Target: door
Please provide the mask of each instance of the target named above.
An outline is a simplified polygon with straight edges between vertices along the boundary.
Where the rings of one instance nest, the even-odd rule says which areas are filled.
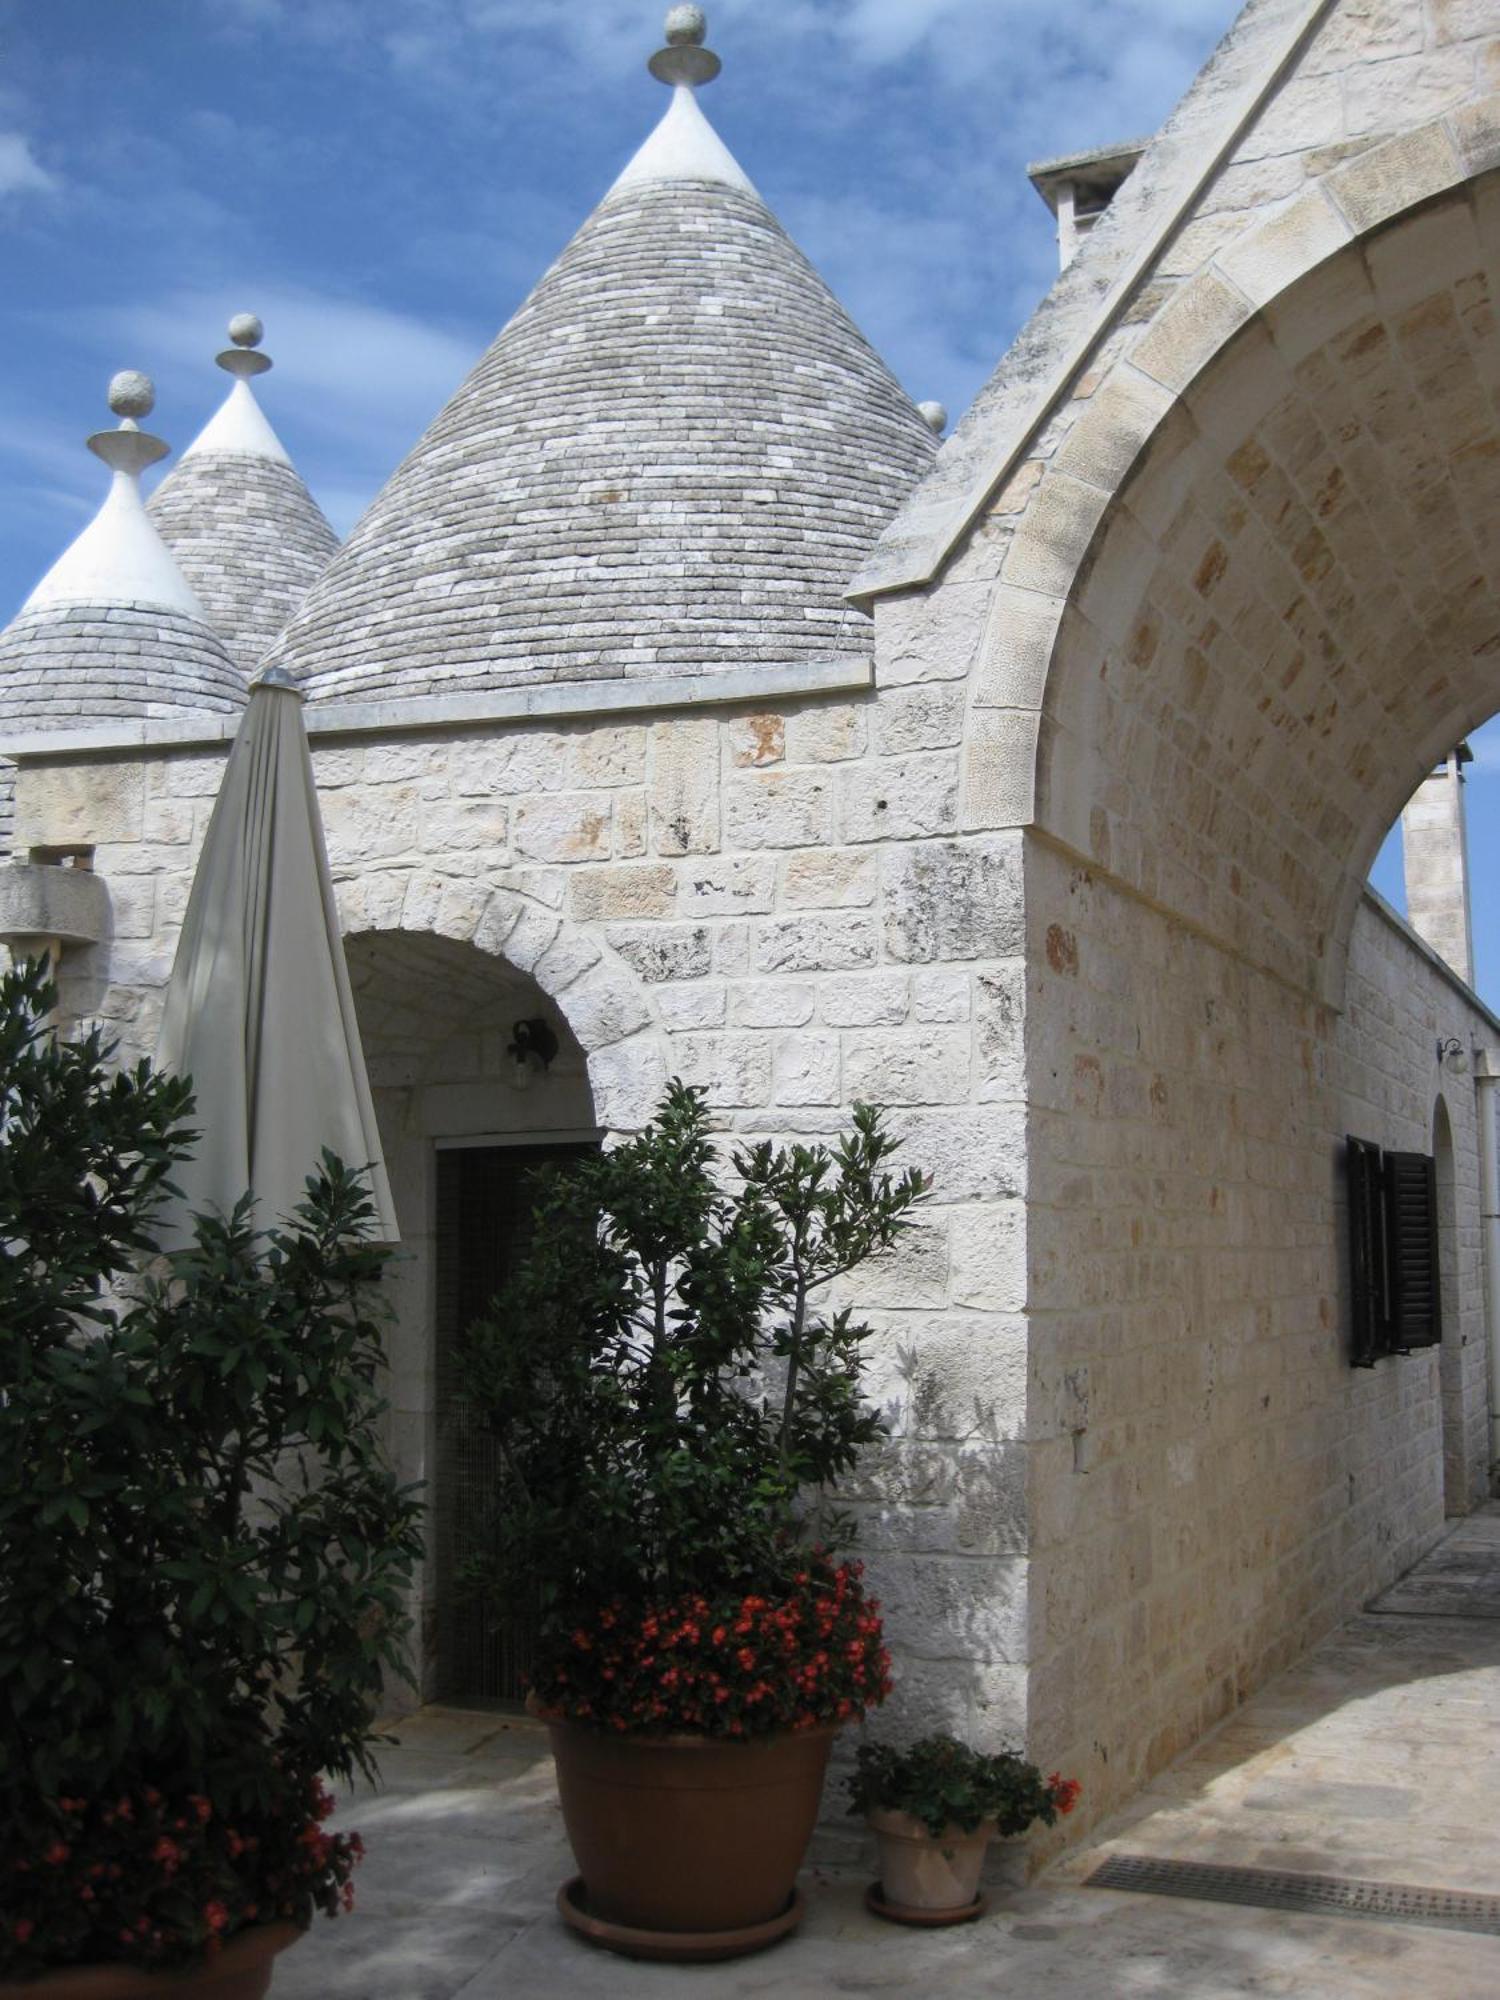
[[[465,1397],[457,1367],[457,1343],[462,1330],[483,1314],[531,1237],[534,1205],[533,1174],[539,1166],[596,1152],[595,1141],[455,1148],[438,1151],[436,1165],[436,1427],[434,1630],[436,1699],[453,1702],[478,1699],[520,1702],[528,1659],[527,1636],[504,1625],[480,1602],[466,1596],[457,1588],[457,1572],[466,1552],[465,1530],[483,1517],[494,1482],[496,1457],[493,1441]]]

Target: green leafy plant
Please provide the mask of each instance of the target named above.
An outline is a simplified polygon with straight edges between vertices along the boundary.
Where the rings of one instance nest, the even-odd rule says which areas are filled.
[[[802,1569],[807,1541],[839,1532],[835,1516],[809,1522],[823,1492],[884,1428],[861,1394],[862,1349],[870,1330],[847,1309],[821,1310],[814,1295],[897,1238],[925,1190],[921,1174],[889,1170],[895,1143],[872,1108],[855,1106],[852,1130],[833,1147],[755,1145],[716,1160],[703,1092],[674,1081],[648,1127],[610,1151],[549,1170],[540,1178],[533,1245],[506,1291],[466,1339],[468,1391],[494,1431],[503,1471],[485,1546],[470,1570],[509,1616],[536,1631],[566,1637],[603,1608],[784,1591]]]
[[[58,1041],[42,1025],[54,995],[34,964],[0,976],[0,1548],[0,1976],[97,1958],[165,1964],[212,1947],[249,1920],[336,1907],[355,1856],[348,1839],[322,1833],[317,1773],[369,1771],[373,1719],[387,1672],[404,1673],[405,1591],[420,1548],[418,1504],[386,1467],[378,1441],[380,1337],[372,1290],[385,1256],[363,1236],[372,1210],[358,1178],[328,1155],[291,1223],[259,1235],[244,1203],[228,1218],[198,1218],[193,1247],[153,1263],[152,1213],[190,1139],[191,1089],[147,1067],[112,1073],[100,1035]]]
[[[970,1834],[991,1820],[1000,1836],[1017,1836],[1037,1821],[1050,1825],[1074,1808],[1081,1786],[1055,1773],[1044,1779],[1038,1767],[1010,1750],[988,1755],[974,1750],[949,1734],[928,1735],[902,1751],[888,1744],[864,1743],[857,1752],[856,1768],[846,1782],[851,1801],[850,1814],[862,1815],[878,1809],[903,1812],[917,1818],[935,1838],[951,1828]]]

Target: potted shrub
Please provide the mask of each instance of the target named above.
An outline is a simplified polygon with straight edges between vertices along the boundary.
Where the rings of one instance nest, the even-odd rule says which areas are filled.
[[[795,1877],[817,1813],[832,1734],[888,1691],[877,1605],[863,1594],[859,1566],[828,1553],[847,1531],[822,1494],[884,1427],[859,1393],[865,1327],[848,1310],[818,1311],[813,1295],[895,1238],[924,1190],[921,1175],[888,1171],[893,1141],[867,1106],[834,1148],[750,1146],[716,1162],[702,1092],[673,1082],[653,1122],[611,1151],[551,1169],[541,1178],[533,1244],[503,1297],[467,1338],[466,1380],[495,1433],[503,1475],[485,1552],[473,1570],[503,1613],[535,1634],[531,1703],[550,1723],[564,1816],[581,1874],[559,1897],[565,1919],[594,1940],[639,1956],[710,1957],[757,1948],[796,1925]]]
[[[98,1034],[63,1043],[42,1028],[54,996],[35,964],[0,977],[0,1551],[0,1993],[59,2000],[170,1995],[252,2000],[268,1988],[272,1956],[321,1910],[348,1907],[358,1837],[324,1830],[331,1804],[318,1773],[370,1770],[371,1725],[386,1670],[399,1670],[403,1596],[419,1545],[416,1502],[393,1481],[377,1446],[379,1340],[368,1293],[383,1256],[359,1237],[370,1211],[357,1180],[328,1157],[293,1222],[259,1239],[244,1213],[199,1221],[194,1248],[153,1263],[152,1209],[189,1140],[190,1088],[142,1066],[112,1075]]]
[[[1050,1825],[1073,1808],[1081,1787],[1055,1773],[1044,1779],[1037,1767],[1014,1752],[980,1753],[947,1734],[933,1734],[900,1751],[886,1744],[862,1743],[848,1784],[852,1814],[864,1814],[877,1838],[881,1875],[866,1896],[876,1913],[907,1923],[938,1924],[966,1921],[981,1914],[985,1906],[978,1882],[990,1838],[1018,1836],[1038,1821]]]

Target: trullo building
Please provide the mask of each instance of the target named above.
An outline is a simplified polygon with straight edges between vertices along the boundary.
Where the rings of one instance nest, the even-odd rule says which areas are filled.
[[[1500,38],[1482,6],[1254,0],[1150,144],[1037,171],[1069,229],[1070,264],[974,405],[942,446],[716,137],[697,96],[717,68],[687,7],[651,67],[672,89],[666,115],[337,552],[242,379],[144,515],[131,485],[144,443],[103,445],[122,489],[0,639],[0,683],[17,792],[6,935],[60,937],[65,1006],[146,1049],[245,674],[262,649],[301,681],[351,965],[405,1241],[393,1375],[393,1445],[435,1502],[424,1594],[425,1689],[458,1697],[508,1669],[503,1647],[451,1609],[451,1525],[481,1467],[448,1378],[453,1331],[490,1285],[528,1161],[638,1124],[670,1073],[701,1083],[735,1134],[821,1135],[859,1098],[884,1103],[936,1187],[920,1229],[860,1285],[894,1434],[854,1494],[897,1657],[896,1723],[1028,1740],[1106,1808],[1405,1566],[1490,1487],[1497,1315],[1494,1132],[1500,1025],[1449,963],[1365,889],[1370,858],[1409,797],[1436,942],[1463,937],[1458,743],[1500,704]],[[1118,189],[1090,228],[1076,193],[1104,160]]]

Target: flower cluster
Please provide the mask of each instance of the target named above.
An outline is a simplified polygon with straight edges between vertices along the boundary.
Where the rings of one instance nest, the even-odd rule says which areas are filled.
[[[286,1780],[287,1797],[253,1810],[224,1814],[204,1790],[162,1791],[147,1784],[99,1801],[67,1794],[46,1802],[42,1819],[7,1824],[0,1836],[0,1978],[23,1978],[69,1964],[112,1961],[151,1967],[214,1954],[236,1932],[254,1923],[286,1920],[306,1925],[316,1907],[330,1915],[353,1905],[352,1872],[364,1850],[357,1834],[329,1834],[324,1827],[335,1801],[317,1778],[304,1782]]]
[[[642,1607],[614,1603],[546,1646],[532,1674],[532,1702],[542,1713],[618,1731],[659,1734],[690,1731],[723,1737],[749,1737],[857,1717],[886,1697],[891,1684],[877,1601],[864,1596],[859,1563],[836,1563],[814,1552],[775,1595],[749,1594],[719,1597],[692,1594]]]
[[[1072,1810],[1082,1789],[1078,1781],[1053,1773],[1044,1779],[1038,1767],[1013,1750],[985,1754],[942,1732],[899,1749],[889,1744],[867,1742],[858,1747],[855,1772],[846,1780],[853,1814],[885,1810],[901,1811],[921,1821],[931,1835],[939,1838],[950,1826],[971,1834],[989,1822],[1002,1837],[1018,1836],[1037,1821],[1048,1826]]]

